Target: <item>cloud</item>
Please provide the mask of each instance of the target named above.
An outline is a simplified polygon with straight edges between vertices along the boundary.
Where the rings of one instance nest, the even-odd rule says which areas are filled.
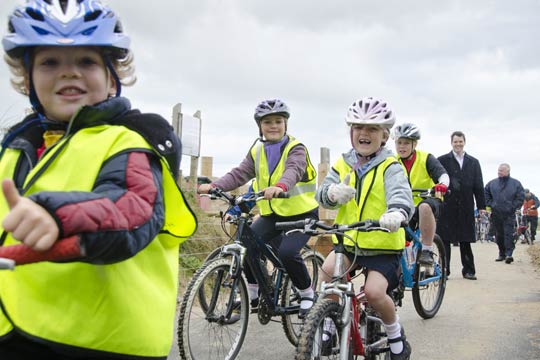
[[[540,34],[540,4],[534,0],[525,0],[518,3],[488,0],[432,2],[427,0],[375,2],[336,0],[330,2],[239,0],[224,1],[212,0],[188,1],[158,0],[151,2],[111,0],[106,2],[122,17],[126,29],[132,37],[139,80],[134,87],[125,89],[125,93],[142,111],[157,112],[169,118],[174,104],[181,102],[186,113],[202,112],[202,155],[214,157],[214,175],[220,175],[241,161],[258,133],[252,115],[256,104],[263,99],[277,97],[286,101],[292,110],[289,131],[307,145],[314,162],[318,162],[321,147],[330,147],[332,161],[350,147],[344,116],[349,105],[359,97],[374,96],[385,99],[395,111],[399,122],[416,122],[421,127],[423,136],[419,146],[437,156],[450,151],[450,133],[461,129],[467,136],[466,150],[481,161],[486,180],[496,176],[496,168],[501,161],[512,164],[512,175],[523,181],[524,185],[540,193],[540,168],[530,165],[538,161],[540,130],[537,119],[540,84],[540,48],[535,45]],[[21,98],[13,94],[6,80],[0,84],[0,116],[14,117],[21,107]],[[5,18],[15,1],[1,1],[0,6],[0,27],[5,29]],[[7,79],[6,67],[0,67],[0,78]],[[184,171],[189,171],[189,159],[184,161]]]

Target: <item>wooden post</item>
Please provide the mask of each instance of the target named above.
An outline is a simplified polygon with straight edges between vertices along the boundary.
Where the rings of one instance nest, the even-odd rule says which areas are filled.
[[[204,176],[208,176],[206,177],[212,178],[213,158],[214,157],[202,156],[201,157],[201,175]]]

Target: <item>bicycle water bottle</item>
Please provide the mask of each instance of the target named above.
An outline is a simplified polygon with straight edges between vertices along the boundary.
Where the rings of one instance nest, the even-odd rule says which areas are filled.
[[[412,269],[414,265],[416,262],[416,255],[414,249],[413,242],[407,240],[403,255],[408,269]]]

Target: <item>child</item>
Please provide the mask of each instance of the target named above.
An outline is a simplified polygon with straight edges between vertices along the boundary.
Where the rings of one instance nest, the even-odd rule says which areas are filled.
[[[349,107],[346,120],[350,128],[350,139],[353,148],[337,160],[316,193],[316,198],[324,208],[339,209],[335,223],[346,224],[367,219],[379,219],[380,225],[390,230],[390,233],[380,232],[354,232],[354,240],[359,248],[359,255],[356,259],[357,265],[368,268],[368,274],[364,288],[368,301],[381,316],[389,340],[392,360],[409,359],[411,348],[405,337],[396,312],[394,303],[388,293],[398,285],[398,277],[401,253],[405,243],[404,231],[399,225],[410,218],[414,211],[414,205],[409,184],[402,168],[393,155],[385,146],[389,136],[389,130],[395,122],[394,114],[385,102],[370,97],[357,100]],[[321,281],[329,282],[334,269],[335,253],[331,252],[324,261]],[[335,329],[326,324],[323,336],[323,348],[331,346],[332,340],[326,331],[335,333]],[[350,266],[355,253],[347,253],[346,266]],[[344,238],[345,245],[354,246],[350,239]]]
[[[280,234],[275,229],[275,222],[302,220],[308,217],[318,219],[318,205],[314,198],[316,186],[316,171],[311,163],[306,147],[293,137],[286,134],[288,120],[290,116],[289,108],[280,99],[262,101],[255,110],[254,117],[258,127],[260,137],[252,146],[241,164],[219,179],[210,184],[203,184],[198,189],[198,193],[206,193],[214,187],[229,191],[237,188],[255,177],[253,184],[253,192],[264,191],[265,200],[258,201],[261,216],[255,220],[251,226],[252,231],[265,242],[269,242]],[[278,254],[295,286],[299,291],[302,299],[300,308],[299,317],[304,317],[313,303],[314,292],[309,274],[301,256],[300,251],[309,239],[309,235],[298,233],[282,236],[279,246]],[[258,305],[258,284],[247,266],[245,271],[248,282],[248,289],[253,311]],[[274,199],[280,192],[289,192],[290,198],[284,199]]]
[[[18,267],[12,273],[0,272],[0,359],[101,359],[112,358],[135,359],[166,359],[172,345],[177,289],[178,251],[180,242],[195,231],[196,221],[176,183],[180,157],[180,144],[170,125],[160,116],[131,110],[129,100],[120,96],[121,83],[134,82],[130,42],[114,12],[96,0],[61,1],[29,0],[25,5],[17,8],[9,19],[8,33],[3,39],[5,57],[14,75],[12,82],[18,91],[28,95],[34,112],[12,128],[3,140],[0,161],[3,196],[0,202],[4,246],[21,242],[38,251],[44,251],[64,237],[79,236],[82,255],[77,260],[60,263],[44,262]]]
[[[415,124],[409,123],[404,123],[395,127],[393,133],[398,160],[404,168],[412,188],[423,189],[429,189],[433,188],[435,192],[435,198],[428,198],[424,199],[418,198],[414,199],[417,209],[413,218],[414,224],[419,226],[422,236],[422,251],[418,260],[422,264],[426,266],[433,266],[434,261],[433,256],[433,240],[436,228],[436,219],[438,218],[442,204],[441,200],[449,185],[449,177],[445,169],[436,157],[429,153],[415,149],[420,138],[420,130]]]

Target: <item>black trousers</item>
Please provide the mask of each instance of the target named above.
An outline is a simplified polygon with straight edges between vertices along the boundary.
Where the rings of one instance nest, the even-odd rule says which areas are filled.
[[[498,246],[499,250],[499,256],[512,256],[515,246],[513,241],[513,237],[516,225],[514,214],[507,216],[495,215],[495,212],[492,217],[495,230],[496,242]]]
[[[277,255],[285,267],[292,282],[297,288],[303,290],[311,286],[311,279],[304,262],[300,253],[303,247],[310,240],[310,235],[297,232],[281,236],[283,232],[275,230],[275,223],[279,221],[291,221],[302,220],[308,217],[318,219],[317,211],[314,211],[309,213],[290,217],[281,217],[274,215],[259,217],[251,226],[252,232],[266,243],[270,243],[274,249],[277,249]],[[255,284],[256,280],[249,267],[245,266],[245,274],[249,284]]]
[[[538,217],[536,216],[531,216],[528,215],[524,216],[526,222],[529,223],[530,223],[531,235],[532,240],[535,240],[536,233],[537,231],[538,221]]]
[[[3,360],[108,360],[131,359],[134,357],[120,355],[116,356],[112,355],[109,357],[105,354],[96,356],[81,353],[69,355],[63,352],[57,351],[52,348],[29,339],[17,333],[14,332],[0,342],[0,359]]]
[[[471,242],[459,242],[460,251],[462,267],[462,275],[469,274],[475,275],[476,273],[474,261],[474,257],[471,246]],[[450,242],[444,241],[445,248],[445,252],[447,263],[447,273],[449,276],[450,272],[451,250],[452,247]]]

